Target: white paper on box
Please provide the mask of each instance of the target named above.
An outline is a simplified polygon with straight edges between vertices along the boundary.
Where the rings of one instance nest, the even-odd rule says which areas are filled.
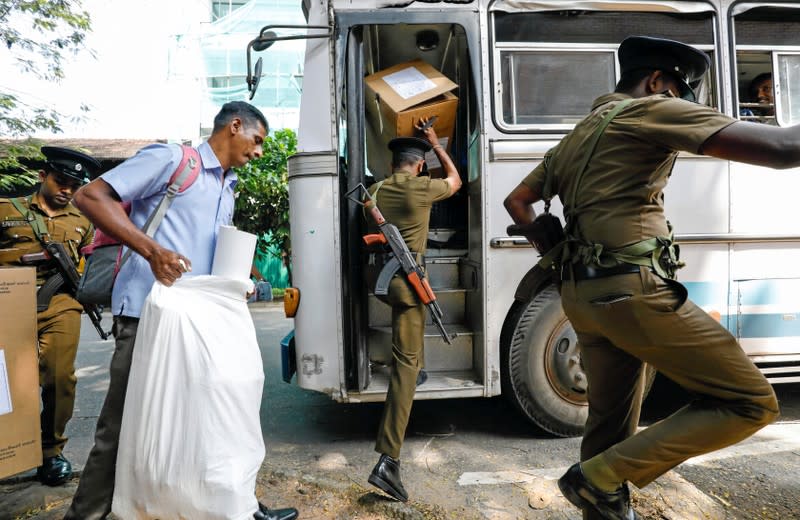
[[[436,84],[414,67],[409,67],[385,76],[382,78],[396,93],[404,99],[408,99],[432,89],[436,88]]]
[[[238,230],[233,226],[220,226],[216,243],[211,274],[213,275],[236,280],[250,280],[250,274],[254,256],[257,239],[256,235]]]
[[[7,368],[4,349],[0,349],[0,415],[11,413],[13,411],[8,376]]]

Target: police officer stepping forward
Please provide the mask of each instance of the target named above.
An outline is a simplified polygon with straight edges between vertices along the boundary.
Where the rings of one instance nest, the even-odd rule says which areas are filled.
[[[428,141],[408,136],[391,140],[388,145],[392,153],[392,175],[369,189],[386,221],[397,227],[410,251],[417,254],[419,263],[426,250],[431,208],[434,202],[448,198],[456,193],[461,185],[460,177],[450,157],[439,142],[432,125],[423,129],[428,119],[422,118],[418,125]],[[387,297],[383,301],[392,307],[392,363],[390,384],[379,428],[375,450],[382,455],[367,480],[397,500],[405,501],[409,498],[400,478],[399,457],[417,384],[417,377],[422,367],[425,319],[425,308],[403,274],[399,273],[391,280]],[[447,174],[443,180],[419,175],[424,171],[424,156],[432,147]]]
[[[87,155],[70,149],[46,146],[40,150],[46,158],[44,169],[39,172],[41,184],[37,192],[26,198],[0,199],[0,266],[23,266],[22,256],[43,251],[43,241],[62,242],[76,266],[80,258],[80,249],[92,242],[93,226],[71,203],[74,192],[83,184],[99,173],[100,163]],[[72,472],[71,463],[61,454],[68,439],[64,435],[66,425],[73,413],[76,383],[74,364],[79,341],[82,306],[66,292],[64,285],[54,288],[54,294],[43,294],[51,284],[44,284],[58,273],[53,260],[37,264],[37,286],[44,287],[37,296],[38,314],[39,369],[42,401],[41,424],[42,433],[43,465],[37,469],[37,477],[42,483],[52,486],[60,485],[70,477]]]
[[[509,195],[504,204],[517,225],[526,225],[535,216],[530,205],[543,197],[545,176],[552,176],[554,189],[565,205],[569,246],[562,250],[562,305],[577,334],[588,382],[589,415],[581,448],[581,463],[573,465],[558,483],[566,498],[591,518],[638,519],[630,504],[627,480],[641,488],[686,459],[737,443],[777,418],[779,411],[774,391],[733,337],[722,325],[688,299],[686,289],[674,279],[674,270],[681,265],[671,244],[671,230],[663,211],[663,191],[679,150],[775,168],[800,167],[800,126],[780,128],[738,121],[696,102],[691,84],[703,77],[710,64],[706,54],[687,45],[669,40],[637,36],[624,39],[618,52],[622,75],[615,92],[596,99],[590,112]],[[694,401],[667,418],[636,434],[643,389],[643,363],[649,364],[697,396]],[[587,145],[596,137],[596,147]]]

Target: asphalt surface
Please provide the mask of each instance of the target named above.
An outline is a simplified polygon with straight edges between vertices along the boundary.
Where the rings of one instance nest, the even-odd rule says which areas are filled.
[[[577,457],[580,439],[556,439],[531,427],[503,398],[416,401],[401,457],[404,482],[412,498],[405,506],[386,500],[365,481],[378,456],[373,450],[374,438],[381,412],[382,404],[338,404],[324,396],[281,381],[279,340],[292,329],[292,321],[284,318],[281,307],[271,304],[251,305],[266,375],[261,421],[268,452],[259,477],[258,495],[273,505],[297,505],[303,518],[340,518],[577,519],[581,516],[557,492],[555,480]],[[737,446],[685,463],[641,491],[634,491],[634,501],[645,518],[676,519],[711,519],[800,518],[798,473],[800,468],[800,385],[776,386],[783,410],[780,421]],[[77,363],[79,381],[75,414],[67,429],[70,440],[64,453],[80,471],[91,447],[95,424],[107,387],[108,364],[113,347],[112,341],[100,341],[92,327],[85,320]],[[46,488],[30,480],[30,473],[0,483],[0,518],[61,518],[74,490],[75,480],[63,488]],[[659,420],[681,406],[689,397],[667,382],[659,379],[643,410],[643,425]]]

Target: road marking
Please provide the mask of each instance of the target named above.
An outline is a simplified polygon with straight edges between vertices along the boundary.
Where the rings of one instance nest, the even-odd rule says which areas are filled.
[[[568,466],[562,467],[521,470],[510,470],[491,472],[468,472],[462,473],[457,482],[460,486],[477,485],[488,485],[532,482],[541,479],[553,480],[557,479],[566,472]]]
[[[724,449],[690,459],[682,464],[691,465],[704,465],[717,460],[745,456],[756,456],[793,450],[800,447],[800,424],[787,422],[770,425],[761,430],[748,440]],[[460,486],[510,484],[531,482],[541,479],[553,480],[557,479],[567,471],[568,465],[563,467],[541,468],[496,471],[492,472],[466,472],[461,474],[457,482]]]

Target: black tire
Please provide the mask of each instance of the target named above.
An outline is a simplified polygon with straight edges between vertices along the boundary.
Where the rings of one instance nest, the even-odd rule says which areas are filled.
[[[588,413],[586,394],[586,378],[581,365],[576,335],[562,308],[559,292],[550,285],[537,294],[527,303],[515,302],[508,315],[501,334],[501,352],[503,392],[526,417],[538,427],[556,436],[565,437],[577,436],[582,434]],[[646,366],[647,376],[645,396],[649,390],[655,377],[655,371]]]

